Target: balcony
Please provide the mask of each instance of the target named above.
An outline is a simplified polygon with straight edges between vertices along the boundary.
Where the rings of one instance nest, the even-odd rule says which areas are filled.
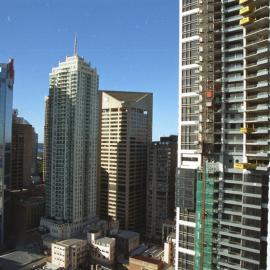
[[[233,95],[232,93],[231,97],[226,99],[226,102],[243,102],[243,96],[241,95],[242,96]]]
[[[269,97],[268,93],[266,92],[261,92],[263,93],[259,93],[255,95],[248,95],[246,100],[249,101],[263,100],[265,99],[266,101]]]
[[[258,57],[261,57],[268,56],[269,52],[269,51],[268,47],[262,47],[258,49],[255,49],[257,50],[247,52],[246,59],[248,60],[254,58],[254,59],[258,59]]]
[[[230,76],[226,77],[225,81],[228,82],[234,82],[243,81],[243,78],[245,77],[241,76],[237,75],[239,76]]]
[[[269,127],[265,126],[267,127],[258,127],[256,128],[256,132],[254,133],[259,134],[267,134],[269,131]]]
[[[248,91],[252,91],[256,90],[257,91],[255,92],[260,91],[268,90],[269,84],[270,83],[266,80],[262,81],[260,81],[256,83],[254,83],[250,82],[247,86],[246,90]]]
[[[229,188],[231,189],[228,188],[227,188],[223,189],[223,191],[224,193],[233,194],[237,195],[242,194],[242,189],[235,189]],[[228,210],[230,209],[226,208],[225,211],[227,209]],[[230,210],[233,211],[235,212],[235,210]]]
[[[268,116],[264,115],[264,116],[251,117],[247,117],[246,122],[252,122],[250,123],[257,122],[268,122]]]
[[[237,5],[233,6],[232,6],[224,9],[224,12],[226,13],[235,12],[233,11],[238,11],[239,10],[239,6]]]
[[[255,231],[259,231],[262,229],[260,228],[253,227],[245,225],[244,225],[240,222],[233,221],[226,219],[222,219],[220,222],[220,224],[230,226],[236,227],[244,229],[247,229]]]
[[[236,26],[229,27],[224,30],[225,33],[228,33],[241,30],[241,26],[240,25],[236,25]]]
[[[226,23],[231,22],[238,21],[243,17],[239,15],[235,15],[237,16],[233,16],[226,18],[225,18],[224,22]]]
[[[233,65],[228,67],[223,70],[226,72],[238,72],[236,71],[240,72],[238,71],[243,71],[243,65],[239,64],[240,65],[235,64],[237,65]]]
[[[248,74],[246,79],[249,80],[262,80],[268,78],[269,74],[269,73],[268,69],[264,69],[257,71],[257,73],[254,73]]]
[[[263,140],[262,139],[252,140],[247,140],[246,143],[248,145],[258,145],[267,146],[269,143],[267,139],[267,138]]]
[[[254,62],[248,63],[248,65],[246,67],[247,70],[250,71],[254,70],[255,71],[259,69],[267,68],[268,67],[270,63],[268,58],[261,58]]]
[[[269,151],[265,150],[248,150],[247,148],[247,152],[246,155],[250,157],[254,157],[267,158],[269,154]],[[256,166],[257,168],[257,165]]]
[[[243,39],[243,35],[241,34],[237,34],[239,35],[228,36],[230,37],[225,37],[225,42],[230,42],[234,41],[241,40]]]
[[[223,120],[227,123],[237,123],[242,124],[243,122],[243,118],[226,118]],[[239,130],[238,131],[239,133]]]
[[[226,129],[223,131],[227,134],[240,134],[240,133],[239,129]]]
[[[227,57],[224,57],[222,60],[225,62],[241,61],[243,60],[243,55],[241,54],[237,55]]]
[[[229,87],[231,88],[226,88],[225,87],[224,92],[230,92],[228,93],[235,92],[242,92],[243,91],[243,87]]]
[[[267,111],[269,110],[269,106],[266,104],[260,104],[256,106],[250,106],[246,108],[246,112],[256,112],[263,111]]]

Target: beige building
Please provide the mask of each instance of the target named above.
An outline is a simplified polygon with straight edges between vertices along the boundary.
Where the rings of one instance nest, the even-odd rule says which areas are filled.
[[[144,229],[145,217],[145,202],[146,188],[148,148],[151,142],[152,134],[152,94],[139,92],[102,91],[100,94],[100,102],[101,106],[100,117],[101,132],[100,137],[101,148],[100,157],[100,200],[100,218],[107,219],[109,215],[120,222],[120,228],[129,229],[136,231],[141,231]]]
[[[85,264],[87,259],[87,242],[86,240],[74,239],[70,239],[62,241],[52,244],[52,263],[53,265],[65,268],[71,269],[75,269]]]
[[[164,263],[160,260],[154,259],[149,257],[139,256],[134,256],[129,259],[129,270],[161,270],[165,269],[165,267]]]

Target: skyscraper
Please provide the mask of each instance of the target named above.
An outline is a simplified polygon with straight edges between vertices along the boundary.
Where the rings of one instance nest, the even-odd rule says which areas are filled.
[[[0,64],[0,244],[2,248],[4,241],[5,213],[5,208],[4,210],[5,202],[5,192],[7,187],[10,183],[11,179],[11,147],[12,137],[11,133],[12,129],[12,112],[13,94],[14,72],[14,68],[13,61],[12,59],[6,64]]]
[[[269,83],[269,12],[270,6],[268,1],[233,0],[229,1],[188,1],[180,0],[180,58],[179,137],[178,170],[176,189],[177,217],[176,228],[176,269],[266,269],[268,256],[267,251],[269,195],[269,104],[270,100]]]
[[[44,173],[46,189],[46,217],[41,219],[41,225],[49,228],[52,235],[63,238],[71,235],[81,230],[92,218],[96,216],[96,189],[97,167],[98,111],[98,87],[99,79],[96,69],[94,69],[82,58],[77,55],[75,46],[74,56],[67,57],[65,61],[59,63],[58,67],[52,69],[50,76],[50,86],[49,95],[46,99],[45,136],[44,144],[45,148],[44,157]]]
[[[14,109],[13,113],[12,134],[12,161],[11,165],[12,169],[12,180],[9,188],[13,190],[20,189],[28,187],[31,183],[31,177],[37,173],[37,151],[36,153],[37,145],[37,137],[34,129],[30,123],[23,118],[18,116],[18,111]]]
[[[175,212],[175,175],[177,164],[177,136],[172,135],[168,137],[161,137],[159,141],[152,142],[149,152],[148,167],[147,192],[146,201],[146,235],[149,240],[161,243],[162,239],[162,230],[163,224],[167,219],[173,220]]]
[[[100,96],[101,104],[100,121],[101,129],[100,142],[101,146],[100,161],[100,216],[105,219],[109,217],[119,220],[120,228],[129,229],[141,232],[144,228],[145,212],[145,203],[147,172],[147,164],[148,148],[151,142],[152,136],[152,93],[112,91],[102,91]]]

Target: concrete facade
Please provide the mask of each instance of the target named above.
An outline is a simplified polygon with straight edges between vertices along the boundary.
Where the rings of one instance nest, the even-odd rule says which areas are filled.
[[[52,69],[50,76],[50,88],[49,95],[46,99],[45,133],[44,148],[44,179],[46,183],[46,216],[41,221],[41,225],[47,227],[54,236],[59,237],[65,237],[70,238],[71,235],[82,230],[96,215],[96,194],[97,172],[97,153],[98,131],[98,84],[99,80],[96,69],[94,69],[82,58],[77,55],[66,58],[65,62],[60,62],[58,67]]]
[[[52,258],[52,264],[63,268],[68,269],[74,270],[86,264],[87,260],[87,242],[86,240],[74,239],[70,239],[62,241],[52,244],[52,248],[51,252]]]

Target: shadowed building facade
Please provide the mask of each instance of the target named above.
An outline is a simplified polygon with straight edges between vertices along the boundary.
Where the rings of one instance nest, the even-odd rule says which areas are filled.
[[[12,180],[10,185],[10,189],[14,190],[18,189],[27,188],[31,183],[31,177],[37,173],[37,135],[32,125],[23,118],[18,116],[18,111],[14,110],[13,112],[12,135]]]
[[[156,141],[152,143],[149,151],[148,174],[147,186],[146,209],[146,233],[148,239],[161,244],[162,238],[162,228],[165,221],[169,219],[174,219],[175,205],[175,175],[177,164],[177,136],[172,136],[166,137],[161,137],[160,141]]]
[[[6,188],[10,185],[11,179],[11,155],[12,133],[12,114],[13,94],[14,72],[13,60],[12,59],[6,64],[0,63],[0,248],[2,248],[4,243],[4,236],[7,236],[4,232],[6,220],[5,206],[8,198],[7,195],[5,199],[6,192]]]

